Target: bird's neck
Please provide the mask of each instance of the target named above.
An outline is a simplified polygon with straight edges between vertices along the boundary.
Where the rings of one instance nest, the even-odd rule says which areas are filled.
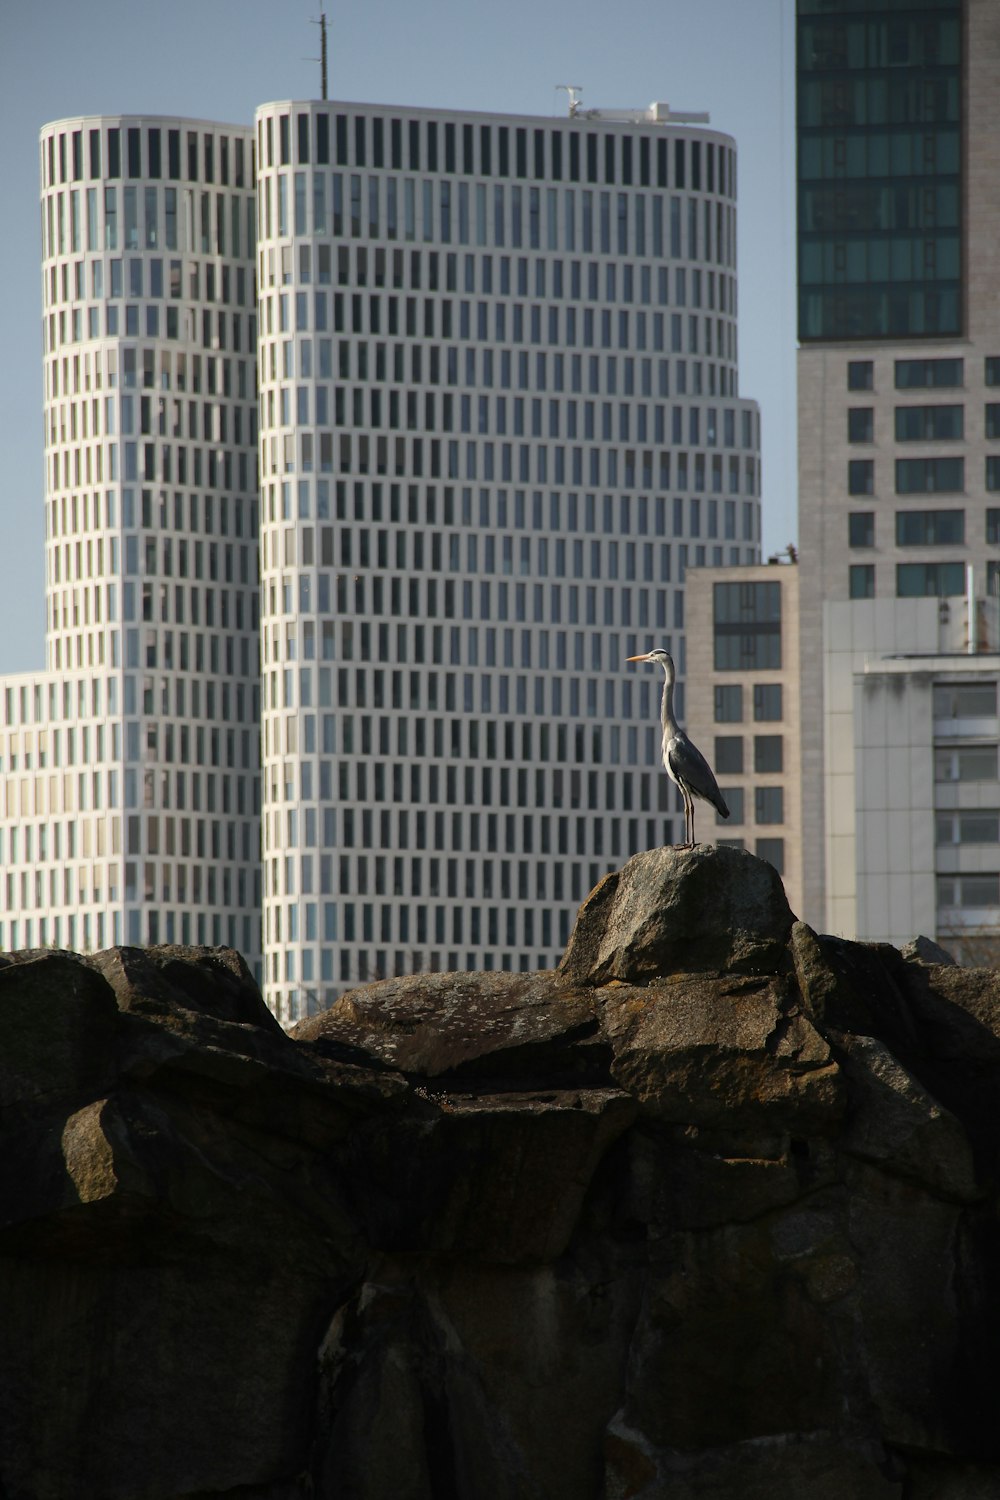
[[[664,682],[661,703],[661,721],[664,734],[668,731],[676,734],[678,727],[673,708],[674,682],[672,674],[664,666]]]

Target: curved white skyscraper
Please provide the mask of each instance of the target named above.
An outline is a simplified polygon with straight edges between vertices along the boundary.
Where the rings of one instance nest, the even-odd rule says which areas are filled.
[[[253,136],[247,128],[179,119],[111,116],[58,121],[41,134],[46,553],[46,670],[0,681],[0,866],[0,946],[93,948],[114,942],[228,942],[259,958],[257,535]]]
[[[687,566],[759,560],[758,412],[737,386],[735,148],[730,138],[660,107],[552,120],[335,103],[289,102],[257,111],[265,986],[270,1005],[285,1022],[330,1001],[345,985],[415,968],[546,968],[559,957],[577,904],[607,868],[670,835],[667,781],[658,767],[657,679],[624,664],[627,655],[666,643],[685,672],[684,577]]]

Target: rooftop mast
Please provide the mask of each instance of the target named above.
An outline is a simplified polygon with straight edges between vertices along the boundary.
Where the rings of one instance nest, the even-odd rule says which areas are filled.
[[[326,12],[320,14],[319,20],[312,23],[319,25],[321,34],[321,52],[319,60],[321,68],[321,98],[325,101],[328,97],[328,73],[327,60],[328,56],[327,43],[327,23]]]

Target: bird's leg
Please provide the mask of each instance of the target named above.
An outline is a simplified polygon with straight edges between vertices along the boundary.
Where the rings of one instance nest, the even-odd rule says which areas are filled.
[[[681,787],[685,813],[685,842],[677,847],[687,849],[693,847],[693,800],[686,787]]]

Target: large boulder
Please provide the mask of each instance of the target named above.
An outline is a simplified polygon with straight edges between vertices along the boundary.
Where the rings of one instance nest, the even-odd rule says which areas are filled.
[[[120,1010],[165,1018],[180,1012],[191,1012],[225,1022],[259,1027],[273,1034],[280,1031],[241,955],[231,949],[166,945],[149,948],[121,947],[99,951],[86,961],[107,979]]]
[[[832,1130],[843,1112],[844,1094],[840,1072],[829,1047],[780,980],[750,979],[740,975],[719,977],[700,974],[645,987],[611,986],[605,999],[604,1023],[613,1048],[612,1077],[635,1097],[644,1113],[656,1119],[733,1132],[806,1135]]]
[[[421,974],[385,980],[350,991],[323,1013],[299,1022],[290,1032],[295,1040],[314,1044],[324,1055],[374,1061],[412,1077],[478,1083],[512,1077],[516,1088],[531,1080],[536,1086],[607,1081],[610,1050],[601,1033],[594,993],[562,984],[554,974],[489,973]]]
[[[9,1123],[15,1113],[31,1113],[73,1098],[82,1090],[98,1091],[114,1077],[114,1041],[117,1012],[114,995],[107,984],[74,955],[57,951],[31,951],[12,956],[0,954],[0,1117]]]
[[[794,920],[779,876],[771,864],[733,848],[699,845],[689,850],[659,848],[633,856],[621,870],[608,874],[585,901],[559,967],[561,976],[578,984],[599,985],[617,980],[638,985],[670,974],[708,971],[759,975],[779,972],[787,963],[785,947]]]
[[[898,1175],[923,1183],[942,1196],[971,1201],[980,1196],[969,1137],[957,1118],[938,1103],[877,1038],[861,1035],[841,1037],[842,1065],[852,1086],[853,1108],[842,1139],[843,1149]]]

